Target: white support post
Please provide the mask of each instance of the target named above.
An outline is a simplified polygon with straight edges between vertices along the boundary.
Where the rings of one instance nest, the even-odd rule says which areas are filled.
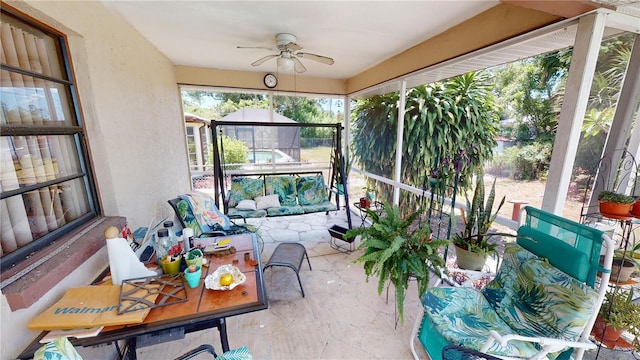
[[[564,98],[558,123],[558,129],[556,134],[545,192],[542,203],[542,209],[555,214],[562,214],[566,199],[569,184],[589,95],[606,21],[604,13],[594,13],[584,16],[580,20],[574,45],[573,54],[569,70]]]
[[[402,182],[401,175],[403,146],[404,120],[406,100],[406,80],[402,80],[399,100],[398,115],[397,136],[395,160],[395,167],[394,180],[397,184]],[[400,187],[395,184],[393,194],[393,203],[396,207],[399,203]]]
[[[629,133],[631,129],[633,114],[638,110],[639,104],[638,100],[640,96],[640,35],[636,35],[632,51],[622,84],[621,85],[620,93],[612,123],[602,154],[611,154],[615,156],[611,158],[611,165],[618,164],[623,154],[617,150],[628,148],[627,149],[637,160],[638,134],[634,134],[629,140]],[[604,174],[610,179],[614,179],[618,170],[618,166],[610,166],[610,174]],[[628,194],[632,189],[634,182],[627,184],[627,188],[619,188],[618,191],[624,191]],[[620,174],[619,178],[635,178],[635,174]],[[590,201],[590,206],[597,206],[597,199],[593,198]],[[592,194],[596,194],[601,190],[610,190],[608,189],[592,189]],[[627,171],[636,171],[636,169],[621,169],[621,172]],[[634,132],[638,132],[638,124],[636,124]]]

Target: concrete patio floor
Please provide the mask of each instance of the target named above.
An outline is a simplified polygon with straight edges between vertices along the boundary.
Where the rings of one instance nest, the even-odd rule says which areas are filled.
[[[329,245],[330,236],[327,229],[333,225],[347,227],[345,210],[323,214],[282,217],[248,220],[252,224],[257,226],[264,241],[264,249],[261,257],[264,265],[279,242],[288,241],[300,242],[304,245],[310,258],[312,270],[304,262],[300,274],[306,297],[302,297],[295,274],[290,268],[272,267],[264,273],[269,309],[226,319],[230,348],[247,346],[255,359],[412,359],[409,341],[415,319],[422,314],[415,284],[409,287],[404,306],[404,324],[396,323],[397,315],[395,311],[394,290],[389,288],[389,302],[385,293],[378,295],[376,279],[367,282],[361,263],[353,263],[362,254],[361,250],[346,254],[332,249]],[[212,329],[189,334],[185,338],[138,349],[137,354],[139,359],[172,359],[202,344],[211,344],[219,353],[221,348],[218,331]],[[85,359],[115,359],[113,345],[94,348],[84,348],[78,349]],[[628,352],[601,352],[597,359],[633,359],[633,355]],[[416,346],[421,359],[429,359],[418,342]],[[352,216],[354,228],[360,225],[360,217],[356,213]],[[588,353],[584,359],[595,359],[595,353]],[[201,355],[195,359],[208,359],[207,355]]]

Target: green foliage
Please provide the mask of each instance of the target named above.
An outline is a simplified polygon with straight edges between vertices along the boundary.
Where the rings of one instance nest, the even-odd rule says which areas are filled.
[[[492,213],[495,197],[495,178],[485,204],[485,187],[482,173],[478,173],[477,176],[473,197],[471,201],[466,197],[468,216],[463,211],[462,216],[465,227],[463,231],[455,234],[451,240],[454,244],[468,251],[478,253],[495,253],[497,244],[487,242],[491,236],[488,231],[498,215],[498,213],[507,198],[503,196],[495,212]]]
[[[635,202],[635,199],[631,196],[614,192],[615,191],[611,191],[606,190],[602,191],[598,195],[598,200],[601,201],[611,202],[625,204],[631,204]]]
[[[605,294],[605,298],[599,312],[599,317],[605,321],[610,326],[616,329],[623,329],[630,332],[636,336],[640,336],[640,331],[637,327],[640,322],[640,304],[635,304],[632,302],[633,296],[633,288],[628,292],[616,287],[614,290]]]
[[[616,249],[614,252],[614,259],[618,259],[634,264],[635,268],[640,270],[640,261],[634,257],[635,252],[640,250],[640,241],[635,241],[630,248],[626,249]]]
[[[508,173],[509,176],[517,180],[541,180],[545,178],[547,173],[551,157],[552,144],[536,142],[522,147],[511,147],[507,148],[500,154],[496,155],[487,168],[490,173],[496,175]]]
[[[433,176],[438,178],[442,187],[451,186],[455,173],[459,171],[461,175],[461,184],[468,185],[474,168],[482,165],[487,159],[491,158],[497,132],[498,112],[490,92],[488,73],[480,72],[467,74],[441,82],[416,87],[407,91],[405,110],[405,122],[403,138],[403,167],[401,171],[401,177],[405,183],[421,188],[426,178]],[[354,110],[352,147],[355,160],[363,170],[391,179],[395,164],[394,157],[395,151],[399,93],[391,93],[359,101]],[[391,191],[380,184],[376,191],[384,201],[390,201]],[[419,208],[416,203],[412,204],[407,196],[402,200],[403,208],[407,210]]]
[[[355,261],[364,263],[364,267],[368,282],[371,276],[378,276],[378,293],[381,294],[388,281],[395,286],[396,294],[396,304],[401,323],[404,323],[403,310],[405,295],[411,277],[416,279],[418,286],[418,297],[422,296],[428,288],[430,271],[435,271],[439,276],[445,265],[443,258],[439,254],[438,249],[443,248],[447,242],[443,240],[428,241],[430,232],[429,226],[415,227],[411,226],[421,213],[416,212],[404,217],[400,214],[399,208],[385,203],[383,215],[368,209],[364,209],[373,223],[370,227],[350,230],[344,235],[347,239],[361,236],[361,241],[359,249],[365,249],[364,254]]]
[[[218,138],[221,139],[223,149],[224,161],[225,164],[243,164],[248,162],[247,151],[248,153],[248,148],[241,140],[232,139],[225,135]],[[237,169],[241,168],[241,165],[227,165],[227,169]],[[213,163],[213,151],[209,151],[209,160],[212,165]]]

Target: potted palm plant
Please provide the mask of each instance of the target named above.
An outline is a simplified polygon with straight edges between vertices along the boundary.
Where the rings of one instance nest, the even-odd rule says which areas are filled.
[[[635,199],[631,196],[626,195],[612,191],[602,191],[598,194],[599,206],[600,213],[607,215],[628,216],[633,206]]]
[[[419,298],[426,292],[429,282],[429,277],[431,270],[440,275],[445,265],[444,260],[440,255],[438,249],[445,247],[448,241],[440,240],[429,241],[430,230],[428,226],[413,226],[414,222],[421,212],[415,212],[403,218],[398,207],[384,203],[384,212],[380,213],[364,208],[372,222],[371,227],[349,230],[344,237],[350,239],[358,236],[362,238],[358,249],[365,249],[364,254],[355,261],[364,263],[365,273],[368,281],[371,276],[377,276],[378,284],[378,291],[380,295],[386,285],[393,284],[396,291],[396,304],[400,320],[403,324],[403,306],[409,279],[417,280]]]
[[[489,242],[490,237],[494,235],[505,235],[503,234],[488,234],[488,231],[497,217],[498,213],[505,201],[505,197],[502,198],[495,212],[492,213],[493,206],[495,198],[495,179],[485,204],[485,189],[484,185],[483,174],[479,173],[477,177],[472,201],[466,198],[468,216],[465,216],[465,212],[461,208],[462,219],[465,226],[463,231],[456,233],[451,240],[455,247],[457,263],[460,268],[471,270],[481,270],[490,254],[495,254],[497,244]]]

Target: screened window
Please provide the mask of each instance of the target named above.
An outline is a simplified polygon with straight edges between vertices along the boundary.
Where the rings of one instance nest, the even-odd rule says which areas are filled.
[[[1,158],[0,181],[1,251],[3,271],[96,216],[98,211],[92,177],[87,160],[86,139],[79,115],[70,63],[64,37],[7,11],[3,7],[0,20],[1,50],[0,103],[0,150]]]

